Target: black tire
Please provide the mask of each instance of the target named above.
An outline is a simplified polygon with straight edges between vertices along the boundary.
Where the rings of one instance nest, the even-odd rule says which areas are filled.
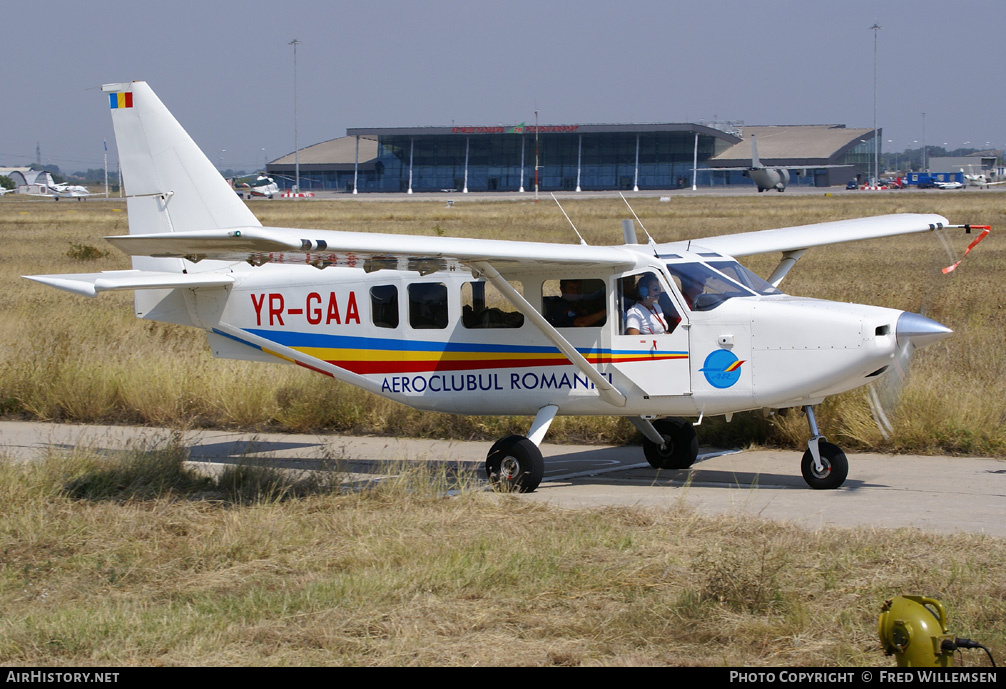
[[[643,444],[644,454],[649,464],[653,467],[659,469],[686,469],[693,464],[698,454],[698,447],[697,436],[693,426],[687,420],[679,418],[669,418],[653,421],[654,428],[667,440],[663,448],[644,436]]]
[[[848,474],[848,459],[842,450],[834,444],[821,441],[819,445],[819,451],[824,468],[824,472],[817,472],[814,467],[813,456],[809,449],[804,453],[801,464],[801,468],[804,479],[811,488],[819,490],[836,489],[843,484]]]
[[[532,492],[539,486],[544,474],[544,463],[542,455],[538,447],[526,437],[518,435],[511,435],[496,442],[488,453],[485,466],[488,479],[496,489],[509,492],[514,491],[522,493]]]

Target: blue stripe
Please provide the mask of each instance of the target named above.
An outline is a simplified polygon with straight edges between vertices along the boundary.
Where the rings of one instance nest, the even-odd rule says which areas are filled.
[[[538,354],[558,354],[559,350],[552,347],[540,346],[438,342],[432,341],[405,341],[366,337],[331,335],[257,329],[248,329],[247,332],[280,345],[295,348],[307,347],[316,348],[372,350],[376,351],[448,352]],[[576,349],[584,357],[608,355],[612,357],[623,356],[638,356],[650,350],[628,349],[609,350],[603,349]],[[260,347],[214,328],[215,333],[258,349]],[[687,350],[674,351],[658,351],[660,355],[688,356]]]
[[[548,346],[489,344],[403,340],[395,339],[334,335],[258,329],[247,329],[247,332],[291,348],[305,347],[339,349],[352,349],[386,351],[483,353],[539,354],[558,354],[559,349]],[[604,349],[588,349],[577,349],[583,356],[602,355],[609,351]],[[630,350],[630,353],[639,354],[639,350]]]
[[[249,346],[253,348],[261,351],[261,347],[259,346],[214,328],[212,332],[216,334],[227,338],[235,341],[241,344]]]

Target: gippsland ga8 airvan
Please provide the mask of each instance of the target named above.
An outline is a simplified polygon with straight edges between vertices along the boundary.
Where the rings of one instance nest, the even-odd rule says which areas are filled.
[[[501,438],[487,453],[487,478],[502,488],[532,492],[543,478],[544,464],[539,448],[555,415],[625,415],[642,432],[645,458],[657,469],[687,469],[698,456],[694,419],[756,409],[803,408],[811,435],[800,468],[812,488],[838,488],[846,478],[849,464],[843,452],[820,435],[812,408],[828,396],[868,384],[886,374],[898,355],[950,335],[949,328],[917,314],[892,309],[788,296],[778,286],[806,249],[827,244],[929,231],[951,226],[939,215],[900,214],[665,243],[637,243],[634,227],[626,225],[621,246],[598,246],[263,227],[144,81],[106,85],[127,196],[129,234],[106,239],[133,258],[133,270],[80,274],[27,276],[39,282],[92,298],[107,290],[134,290],[137,317],[203,328],[215,356],[301,366],[419,409],[449,413],[532,416],[528,433]],[[766,280],[738,264],[736,257],[778,251],[781,263]]]

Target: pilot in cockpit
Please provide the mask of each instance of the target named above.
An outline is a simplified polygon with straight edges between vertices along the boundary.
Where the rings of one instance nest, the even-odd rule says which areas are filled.
[[[636,292],[640,300],[626,312],[626,334],[630,335],[647,334],[660,334],[672,331],[681,319],[675,314],[665,314],[659,303],[662,290],[658,277],[650,272],[640,277],[636,286]]]

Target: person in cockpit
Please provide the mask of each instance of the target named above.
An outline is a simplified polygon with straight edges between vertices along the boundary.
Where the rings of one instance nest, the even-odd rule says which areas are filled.
[[[671,316],[665,315],[659,303],[660,296],[663,291],[657,278],[653,273],[647,273],[640,277],[635,288],[640,300],[626,312],[626,334],[630,335],[647,334],[659,334],[670,332],[677,324],[680,319],[675,315]]]

